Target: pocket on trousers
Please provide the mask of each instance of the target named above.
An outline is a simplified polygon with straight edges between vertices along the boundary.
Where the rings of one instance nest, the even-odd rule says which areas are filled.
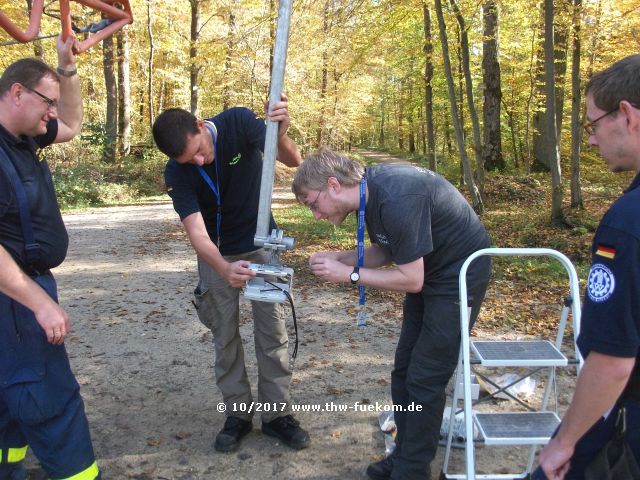
[[[6,399],[13,414],[19,421],[31,426],[38,425],[61,414],[78,389],[78,385],[73,377],[65,379],[42,376],[32,370],[22,371],[21,381],[17,382],[5,389]]]
[[[212,331],[215,331],[216,326],[214,314],[214,310],[213,293],[211,289],[207,289],[203,293],[198,286],[194,291],[194,305],[199,319],[201,323]]]

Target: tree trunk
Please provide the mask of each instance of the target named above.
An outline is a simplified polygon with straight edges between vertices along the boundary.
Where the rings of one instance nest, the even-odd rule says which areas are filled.
[[[120,157],[124,156],[129,154],[131,145],[130,136],[131,136],[130,111],[130,74],[129,49],[128,28],[126,27],[117,32],[118,62],[118,141],[118,153]]]
[[[404,108],[405,104],[404,99],[404,81],[400,81],[400,97],[397,103],[397,135],[398,147],[400,151],[404,150]]]
[[[489,171],[498,169],[502,172],[505,168],[505,163],[502,155],[501,132],[501,103],[502,95],[500,82],[501,74],[498,58],[498,8],[495,0],[488,0],[483,7],[483,18],[484,30],[482,67],[483,73],[484,95],[483,124],[484,131],[482,157],[485,169]],[[513,137],[513,118],[510,116],[510,124]]]
[[[316,129],[316,147],[322,145],[323,139],[323,130],[325,126],[326,118],[326,100],[328,85],[328,55],[325,47],[322,52],[321,80],[319,100],[320,106],[319,118],[318,125]],[[329,22],[329,13],[330,3],[326,2],[323,9],[323,33],[326,39],[328,38],[330,29]]]
[[[554,9],[553,0],[545,0],[545,35],[544,39],[545,67],[546,118],[545,131],[545,143],[548,160],[551,169],[552,185],[552,205],[551,218],[552,222],[557,224],[563,222],[564,218],[562,210],[562,193],[560,159],[558,147],[557,132],[555,122],[555,94],[554,55]]]
[[[469,45],[468,34],[464,19],[455,0],[449,0],[453,9],[460,28],[460,46],[463,72],[465,81],[466,95],[469,114],[472,126],[474,150],[474,155],[476,162],[476,174],[477,186],[481,195],[484,195],[484,169],[482,153],[482,143],[478,116],[474,100],[472,79],[470,70]]]
[[[572,81],[572,98],[571,121],[572,130],[571,135],[572,142],[571,155],[571,208],[583,208],[583,201],[581,192],[580,177],[580,156],[582,136],[582,126],[580,120],[581,99],[580,68],[581,41],[580,37],[581,31],[581,25],[580,21],[582,6],[582,0],[574,0],[573,27],[572,71],[571,75]]]
[[[33,42],[34,56],[42,60],[44,55],[44,51],[41,40],[34,40]],[[27,7],[28,13],[29,18],[31,18],[32,6],[32,0],[26,0]],[[38,35],[39,37],[40,32],[39,30]]]
[[[147,0],[147,32],[149,39],[149,50],[147,66],[148,67],[147,76],[147,86],[148,112],[149,128],[151,131],[154,121],[153,83],[154,74],[153,76],[154,53],[155,49],[152,25],[152,6],[151,4],[152,0]]]
[[[426,134],[426,147],[428,166],[433,171],[437,171],[436,154],[436,150],[433,117],[433,95],[432,82],[434,70],[433,67],[433,47],[431,21],[430,11],[426,2],[423,2],[424,33],[425,41],[424,49],[425,57],[425,112]]]
[[[546,121],[546,97],[545,68],[545,31],[545,0],[542,0],[540,8],[540,26],[537,47],[535,71],[535,92],[533,96],[534,110],[532,124],[532,156],[532,168],[536,171],[549,171],[550,167],[546,149],[545,129]]]
[[[564,104],[564,97],[565,91],[564,86],[566,78],[568,48],[569,26],[569,20],[572,16],[568,15],[569,6],[567,0],[556,0],[555,9],[556,7],[554,26],[554,64],[555,86],[556,130],[558,145],[559,150],[561,145]]]
[[[115,162],[117,131],[117,88],[116,77],[114,71],[114,59],[113,36],[107,36],[102,43],[103,51],[103,72],[105,80],[106,98],[105,132],[104,147],[102,158],[104,162],[111,163]]]
[[[441,0],[434,0],[439,27],[440,40],[442,45],[445,74],[447,81],[451,112],[451,116],[454,126],[458,148],[461,158],[461,162],[464,174],[464,178],[471,197],[474,210],[479,214],[483,212],[483,201],[473,179],[471,166],[465,150],[462,128],[459,118],[454,84],[449,55],[446,27],[442,10]]]
[[[190,65],[190,110],[192,114],[197,115],[199,98],[199,83],[198,79],[199,73],[199,66],[197,60],[198,51],[197,46],[199,36],[200,10],[200,0],[190,0],[191,13],[190,32],[190,47],[189,51]]]

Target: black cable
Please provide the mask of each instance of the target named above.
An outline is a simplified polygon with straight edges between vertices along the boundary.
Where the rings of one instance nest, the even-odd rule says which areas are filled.
[[[287,298],[291,307],[292,311],[292,315],[295,335],[295,339],[294,348],[291,356],[292,360],[296,360],[298,349],[298,330],[297,321],[293,299],[288,291],[269,281],[265,280],[265,284],[266,283],[274,287],[274,289],[282,291]],[[274,291],[270,289],[271,290],[261,290],[264,291]]]

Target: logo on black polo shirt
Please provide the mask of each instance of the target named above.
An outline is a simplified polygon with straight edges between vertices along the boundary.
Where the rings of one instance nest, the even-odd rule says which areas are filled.
[[[613,274],[609,268],[602,264],[593,264],[590,270],[588,278],[587,292],[590,299],[595,302],[599,303],[609,300],[615,289],[615,279]]]

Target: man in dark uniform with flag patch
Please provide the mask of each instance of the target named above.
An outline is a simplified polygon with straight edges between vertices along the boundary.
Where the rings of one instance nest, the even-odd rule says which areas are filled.
[[[633,452],[635,459],[640,461],[640,369],[637,361],[640,350],[640,55],[633,55],[619,61],[590,80],[586,89],[587,113],[588,122],[585,126],[590,145],[597,148],[613,172],[634,171],[636,175],[630,186],[604,215],[594,237],[592,249],[592,263],[588,277],[578,345],[585,361],[578,379],[573,400],[556,435],[540,454],[540,467],[533,475],[534,479],[585,479],[585,469],[614,434],[617,413],[623,405],[626,410],[626,440]]]

